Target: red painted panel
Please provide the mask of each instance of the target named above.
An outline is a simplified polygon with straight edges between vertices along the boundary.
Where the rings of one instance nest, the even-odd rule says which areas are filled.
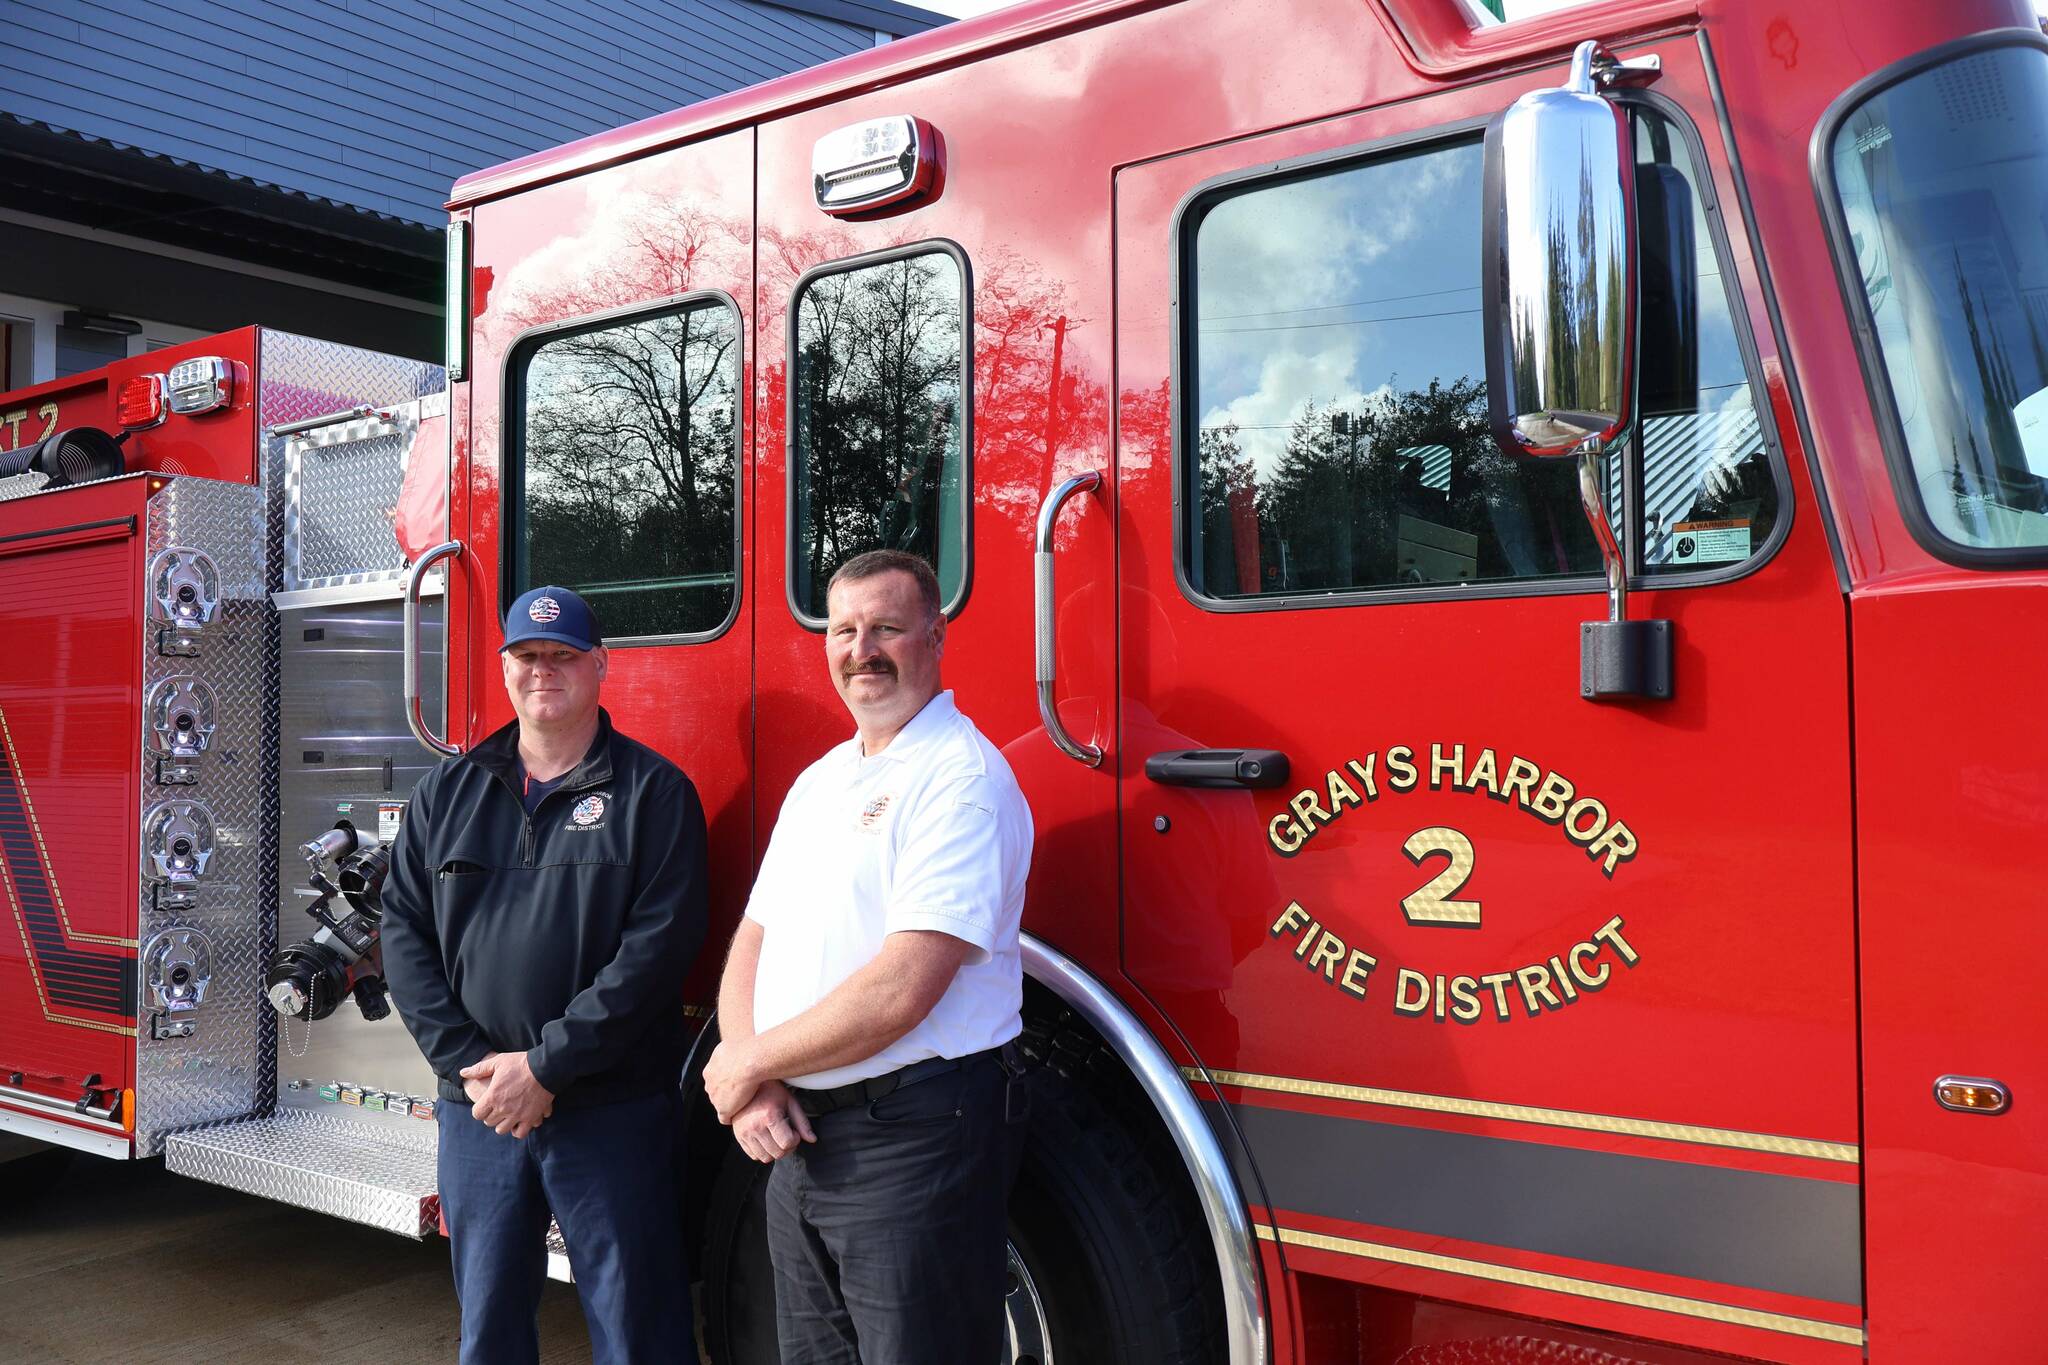
[[[1058,526],[1058,700],[1068,730],[1111,751],[1102,768],[1090,769],[1058,753],[1041,727],[1033,683],[1033,553],[1036,516],[1047,493],[1064,478],[1088,469],[1108,473],[1112,341],[1108,162],[1157,145],[1149,123],[1112,112],[1150,106],[1164,68],[1130,58],[1160,36],[1156,16],[1144,15],[1123,31],[1080,32],[1050,48],[986,62],[969,78],[945,71],[768,124],[761,129],[760,422],[759,692],[761,709],[760,824],[765,834],[781,796],[801,768],[852,730],[825,672],[821,637],[800,625],[783,602],[787,572],[788,439],[785,405],[787,318],[797,278],[811,267],[894,246],[944,240],[964,251],[972,278],[974,370],[970,590],[948,633],[944,676],[962,708],[1009,760],[1031,805],[1038,839],[1025,926],[1116,982],[1114,774],[1114,491],[1075,498]],[[863,222],[834,222],[814,207],[808,168],[814,141],[842,125],[906,110],[932,123],[944,147],[944,180],[935,200],[906,212]]]
[[[254,384],[258,328],[248,327],[118,360],[97,369],[0,395],[0,452],[28,446],[57,431],[86,425],[117,435],[122,431],[114,415],[115,398],[125,380],[140,374],[162,374],[182,360],[198,357],[223,357],[234,367],[235,379],[230,404],[215,412],[188,416],[170,415],[158,426],[130,434],[122,447],[126,470],[190,475],[251,484],[260,479]]]
[[[2040,1360],[2039,1330],[2028,1312],[2048,1269],[2038,1233],[2048,1216],[2048,1067],[2037,965],[2048,955],[2048,923],[2042,915],[2043,827],[2048,818],[2048,732],[2033,696],[2048,666],[2040,625],[2048,575],[1953,575],[1948,582],[1859,596],[1855,601],[1858,818],[1862,853],[1861,938],[1871,1351],[1877,1360],[2016,1362]],[[2010,1112],[1996,1116],[1949,1112],[1935,1104],[1932,1085],[1944,1073],[1990,1078],[2007,1084],[2015,1097]]]
[[[1725,95],[1724,111],[1743,156],[1749,203],[1778,295],[1789,355],[1805,397],[1815,446],[1853,582],[1919,572],[1935,562],[1910,536],[1896,504],[1839,287],[1837,267],[1824,234],[1808,159],[1810,139],[1828,106],[1859,79],[1909,56],[1955,38],[2004,27],[2038,27],[2033,7],[2013,0],[1964,0],[1936,5],[1871,5],[1848,0],[1793,6],[1754,4],[1717,6],[1706,26]]]
[[[458,434],[455,517],[470,547],[455,578],[451,675],[458,675],[450,714],[467,717],[460,731],[471,743],[513,718],[499,672],[501,569],[509,531],[501,489],[508,356],[521,336],[552,324],[659,304],[686,294],[713,291],[729,296],[740,309],[742,336],[751,318],[754,261],[751,222],[752,134],[743,132],[641,162],[609,177],[564,183],[475,212],[473,259],[478,282],[471,377],[452,419]],[[603,699],[618,728],[676,761],[698,786],[710,826],[713,934],[686,988],[687,999],[706,1000],[714,994],[724,939],[742,909],[755,863],[752,792],[754,729],[752,646],[759,592],[751,577],[758,511],[750,503],[743,518],[742,598],[737,621],[715,640],[690,643],[614,647]],[[740,483],[749,485],[753,423],[742,413]]]
[[[1846,1365],[1863,1357],[1859,1347],[1820,1334],[1855,1335],[1862,1323],[1856,1306],[1724,1286],[1438,1237],[1272,1209],[1290,1264],[1312,1274],[1342,1278],[1360,1285],[1362,1307],[1390,1290],[1461,1301],[1460,1308],[1440,1303],[1433,1313],[1420,1310],[1407,1330],[1414,1347],[1445,1346],[1469,1339],[1474,1324],[1485,1323],[1491,1336],[1508,1338],[1500,1359],[1517,1358],[1516,1338],[1563,1343],[1603,1343],[1600,1347],[1624,1362],[1690,1361],[1701,1350],[1800,1365]],[[1558,1332],[1502,1329],[1507,1314],[1590,1329]],[[1399,1332],[1382,1335],[1368,1327],[1366,1360],[1392,1359]],[[1609,1332],[1666,1344],[1645,1345],[1598,1336]],[[1673,1340],[1693,1348],[1673,1350]]]
[[[141,577],[139,528],[150,481],[132,478],[0,503],[0,630],[8,638],[11,666],[0,674],[0,922],[0,1073],[22,1071],[26,1088],[74,1101],[89,1074],[115,1090],[133,1085],[133,1008],[122,1009],[114,978],[132,978],[136,929]]]
[[[1125,169],[1117,178],[1123,715],[1124,962],[1209,1067],[1453,1102],[1472,1101],[1820,1141],[1853,1151],[1858,1138],[1846,629],[1819,519],[1795,465],[1791,538],[1754,574],[1730,584],[1636,592],[1632,614],[1675,621],[1677,696],[1667,703],[1589,704],[1578,695],[1579,622],[1604,616],[1603,596],[1535,596],[1215,614],[1191,603],[1175,580],[1168,393],[1175,208],[1209,177],[1491,114],[1547,72]],[[1490,749],[1501,767],[1519,755],[1599,800],[1640,839],[1640,852],[1608,876],[1557,828],[1519,806],[1434,780],[1433,756],[1449,771],[1460,745],[1465,769]],[[1400,968],[1427,977],[1513,972],[1587,943],[1605,984],[1551,1009],[1506,980],[1471,1025],[1395,1011]],[[1142,775],[1146,751],[1182,747],[1273,747],[1291,755],[1295,779],[1284,791],[1214,792],[1157,786]],[[1485,907],[1479,926],[1410,925],[1400,903],[1432,876],[1402,855],[1404,840],[1432,825],[1459,829],[1478,851],[1464,895]],[[1378,798],[1344,811],[1289,857],[1267,838],[1297,788],[1324,793],[1326,772],[1376,753]],[[1520,1294],[1511,1309],[1717,1349],[1768,1350],[1686,1315],[1617,1313],[1570,1297]],[[1293,951],[1327,930],[1378,960],[1359,998]],[[1711,129],[1713,114],[1694,48],[1669,42],[1658,88]],[[1610,1139],[1510,1123],[1480,1126],[1494,1140],[1617,1150]],[[1434,1295],[1504,1300],[1455,1277],[1404,1267],[1396,1279]],[[1858,1247],[1853,1213],[1826,1249],[1853,1297]],[[1755,1157],[1709,1146],[1688,1150],[1686,1161],[1756,1171]],[[1798,1085],[1768,1084],[1758,1058],[1799,1057]],[[1856,1168],[1807,1161],[1799,1174],[1836,1189]],[[1421,771],[1410,791],[1388,770],[1398,745]],[[1382,1124],[1432,1125],[1398,1106],[1358,1115]],[[1363,1261],[1322,1255],[1323,1273],[1358,1277]],[[1252,1160],[1269,1170],[1292,1152],[1253,1143]],[[1745,1290],[1692,1284],[1688,1292],[1735,1303]],[[1504,1209],[1502,1238],[1529,1235]]]

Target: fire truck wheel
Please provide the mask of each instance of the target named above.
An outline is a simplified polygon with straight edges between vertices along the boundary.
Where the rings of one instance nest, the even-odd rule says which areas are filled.
[[[713,1365],[773,1365],[780,1360],[775,1325],[773,1277],[766,1236],[765,1193],[770,1167],[750,1160],[726,1134],[725,1153],[709,1203],[702,1246],[703,1341]]]
[[[1221,1365],[1222,1315],[1219,1282],[1195,1198],[1179,1175],[1177,1158],[1112,1058],[1077,1023],[1057,1022],[1028,1025],[1026,1046],[1041,1066],[1031,1074],[1031,1129],[1011,1206],[1008,1364],[1014,1365]],[[766,1244],[764,1194],[768,1168],[748,1160],[732,1144],[711,1197],[703,1245],[705,1341],[714,1365],[772,1365],[777,1359],[772,1271]]]
[[[1060,1365],[1079,1359],[1113,1365],[1222,1365],[1223,1324],[1220,1283],[1204,1222],[1178,1156],[1145,1097],[1109,1051],[1073,1015],[1029,1019],[1022,1042],[1033,1061],[1030,1136],[1011,1206],[1011,1249],[1035,1285],[1047,1328],[1050,1361]]]

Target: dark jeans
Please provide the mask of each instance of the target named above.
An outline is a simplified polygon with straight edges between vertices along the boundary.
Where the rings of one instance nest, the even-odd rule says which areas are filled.
[[[680,1106],[672,1094],[557,1111],[523,1141],[497,1134],[474,1118],[470,1105],[443,1101],[439,1107],[439,1193],[448,1228],[461,1318],[462,1365],[530,1365],[538,1359],[537,1307],[546,1264],[545,1235],[551,1211],[561,1226],[591,1339],[595,1365],[658,1365],[694,1358],[691,1313],[678,1212],[676,1151],[682,1129]]]
[[[871,1102],[812,1119],[817,1141],[776,1163],[768,1183],[767,1222],[775,1279],[781,1365],[992,1365],[1003,1352],[1006,1273],[1006,1207],[1021,1150],[1024,1124],[1005,1115],[1006,1072],[993,1059],[983,1058],[950,1072],[927,1077]]]

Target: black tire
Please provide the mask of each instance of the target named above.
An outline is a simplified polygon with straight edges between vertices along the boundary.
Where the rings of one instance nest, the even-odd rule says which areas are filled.
[[[747,1158],[724,1131],[724,1154],[707,1210],[700,1262],[703,1268],[704,1345],[713,1365],[779,1365],[779,1349],[775,1332],[774,1286],[766,1233],[765,1193],[770,1167]]]
[[[1175,1153],[1142,1096],[1092,1034],[1068,1016],[1030,1023],[1024,1042],[1037,1066],[1028,1079],[1032,1104],[1030,1130],[1010,1213],[1010,1242],[1038,1296],[1053,1365],[1221,1365],[1225,1358],[1220,1286],[1204,1223]],[[708,1210],[704,1243],[706,1343],[714,1365],[776,1365],[772,1280],[766,1244],[764,1194],[768,1169],[730,1147]],[[1043,1365],[1029,1354],[1011,1365]]]
[[[1070,1013],[1028,1021],[1024,1044],[1033,1061],[1031,1134],[1011,1206],[1011,1242],[1040,1291],[1047,1319],[1054,1365],[1221,1365],[1226,1356],[1219,1277],[1204,1223],[1182,1164],[1150,1104],[1112,1054]]]

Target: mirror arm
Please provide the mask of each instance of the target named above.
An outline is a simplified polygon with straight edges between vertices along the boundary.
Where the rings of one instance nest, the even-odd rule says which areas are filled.
[[[1609,621],[1618,622],[1627,620],[1627,565],[1625,556],[1605,507],[1602,487],[1606,448],[1598,439],[1587,439],[1576,451],[1582,505],[1600,548],[1608,584]]]
[[[1575,51],[1572,75],[1576,82],[1581,76],[1580,61],[1583,56],[1587,64],[1584,73],[1588,83],[1576,87],[1588,93],[1593,93],[1596,85],[1599,89],[1644,88],[1656,81],[1662,74],[1661,57],[1653,53],[1627,61],[1620,60],[1597,42],[1586,41]]]

